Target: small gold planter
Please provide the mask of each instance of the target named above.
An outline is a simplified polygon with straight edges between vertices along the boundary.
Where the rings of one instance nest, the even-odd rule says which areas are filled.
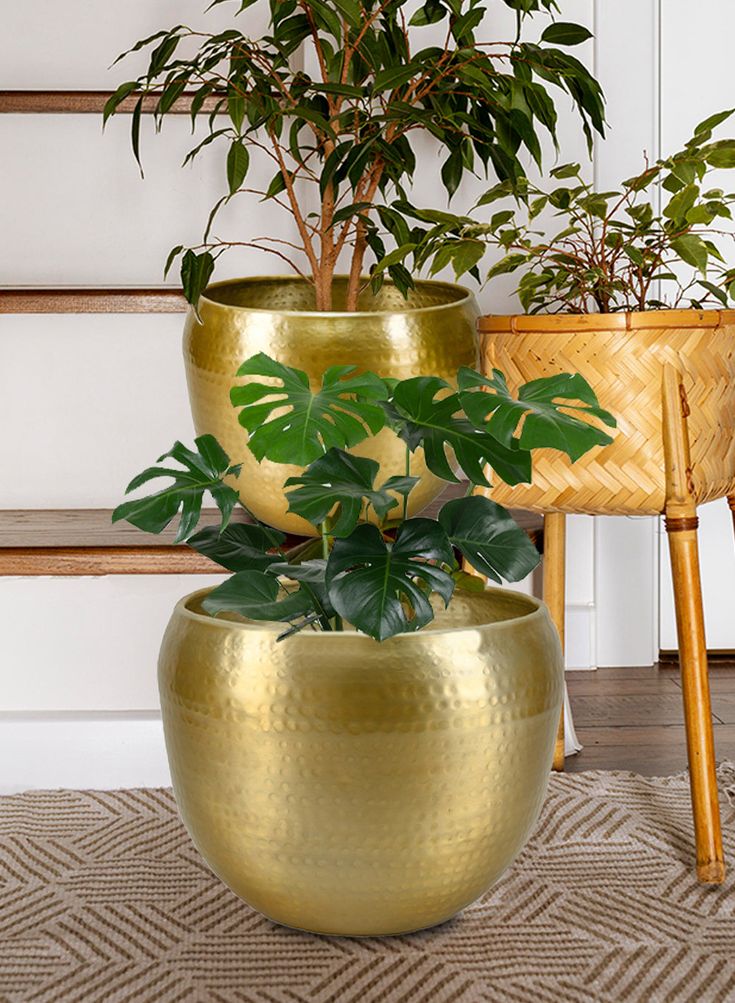
[[[444,282],[418,282],[408,301],[388,282],[376,297],[364,292],[357,312],[339,312],[339,306],[345,295],[346,279],[335,280],[335,312],[318,312],[313,309],[313,289],[302,279],[275,277],[228,281],[211,285],[199,302],[201,325],[190,310],[184,332],[184,360],[194,423],[198,434],[214,433],[233,461],[244,464],[237,485],[243,503],[258,519],[286,532],[314,536],[315,528],[299,516],[288,514],[282,486],[287,478],[301,473],[300,467],[256,461],[246,446],[247,432],[238,422],[236,409],[229,402],[230,387],[248,380],[234,376],[242,361],[262,351],[284,364],[304,370],[315,381],[330,365],[349,364],[397,379],[429,374],[453,380],[459,367],[477,365],[477,340],[475,327],[478,311],[473,295],[461,287]],[[356,454],[369,456],[381,462],[380,481],[405,472],[405,446],[391,431],[385,430],[353,450]],[[439,494],[446,484],[428,471],[419,450],[411,459],[411,474],[422,478],[409,499],[409,515],[418,513]]]
[[[492,885],[521,849],[536,820],[546,790],[562,698],[562,660],[558,639],[544,604],[518,593],[492,589],[459,595],[428,629],[379,643],[361,634],[304,632],[277,643],[282,625],[210,617],[200,612],[205,589],[179,601],[167,629],[159,660],[159,681],[167,748],[178,807],[194,842],[213,871],[253,908],[282,924],[324,934],[366,936],[395,934],[432,926],[450,918]]]

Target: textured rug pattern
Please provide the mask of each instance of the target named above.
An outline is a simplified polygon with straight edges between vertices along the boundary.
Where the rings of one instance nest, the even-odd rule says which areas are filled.
[[[0,798],[0,1000],[4,1003],[317,1003],[699,1003],[735,1002],[735,882],[731,875],[723,887],[701,887],[695,880],[687,777],[645,779],[625,772],[553,776],[544,812],[532,838],[514,866],[485,897],[453,921],[436,930],[397,938],[354,940],[317,937],[275,926],[249,909],[213,877],[193,847],[178,818],[172,794],[166,790],[32,792]],[[719,768],[727,857],[735,874],[735,766]]]

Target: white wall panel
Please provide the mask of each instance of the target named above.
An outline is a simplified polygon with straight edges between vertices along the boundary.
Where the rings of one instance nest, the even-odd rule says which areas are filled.
[[[175,603],[185,594],[222,582],[224,575],[133,575],[93,578],[0,578],[0,635],[3,649],[0,711],[148,711],[158,707],[156,664],[161,638]]]
[[[174,439],[190,439],[193,435],[181,357],[182,315],[6,315],[0,317],[0,467],[4,472],[0,489],[1,508],[109,507],[118,503],[130,478],[172,445]]]
[[[143,54],[133,54],[116,67],[110,68],[117,56],[136,42],[158,30],[184,23],[196,30],[217,31],[231,23],[234,4],[223,4],[204,14],[208,0],[128,0],[113,6],[103,0],[23,0],[17,4],[6,0],[2,5],[2,31],[0,35],[0,87],[17,89],[112,90],[120,83],[143,72],[147,64]],[[246,13],[237,23],[242,32],[256,34],[263,22],[262,5]]]
[[[165,261],[172,246],[199,244],[212,206],[227,190],[222,150],[213,143],[186,169],[179,168],[187,151],[195,144],[185,115],[165,122],[161,135],[153,135],[152,118],[145,119],[141,143],[145,176],[142,180],[129,143],[130,115],[112,119],[103,134],[99,118],[93,115],[0,115],[0,142],[3,184],[0,188],[0,282],[7,284],[143,284],[161,284]],[[292,239],[294,227],[287,215],[272,203],[265,205],[240,194],[219,215],[212,236],[244,241],[263,235]],[[288,268],[272,255],[236,248],[224,258],[218,276],[282,272]],[[248,184],[263,191],[274,172],[272,164],[256,154]]]

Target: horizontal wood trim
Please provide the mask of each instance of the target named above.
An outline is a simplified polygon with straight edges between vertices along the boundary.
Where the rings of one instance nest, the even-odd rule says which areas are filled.
[[[209,559],[185,546],[165,546],[158,546],[17,548],[11,547],[0,548],[0,576],[83,576],[149,574],[228,574],[221,567]]]
[[[32,90],[0,90],[0,113],[23,114],[103,114],[104,107],[112,92],[108,91]],[[191,105],[195,92],[184,92],[171,108],[171,112],[178,114],[188,114],[191,110]],[[133,96],[124,100],[118,107],[117,112],[132,113],[138,98]],[[201,110],[206,113],[213,111],[220,99],[216,94],[205,99]],[[158,99],[155,95],[144,99],[142,110],[150,114],[154,109]]]
[[[99,509],[64,510],[0,510],[0,576],[69,576],[127,574],[225,574],[220,566],[185,546],[174,544],[176,520],[162,533],[156,536],[140,531],[126,522],[111,524],[111,510]],[[525,512],[515,512],[519,522],[535,542],[541,542],[540,517]],[[202,511],[200,526],[218,524],[220,516],[216,508]],[[247,521],[246,513],[237,511],[234,521]],[[289,547],[299,542],[299,538],[288,537],[285,545]]]
[[[0,314],[83,314],[90,313],[111,314],[134,313],[184,313],[188,306],[182,294],[176,287],[127,288],[89,288],[61,287],[55,288],[18,287],[14,288],[0,288]]]

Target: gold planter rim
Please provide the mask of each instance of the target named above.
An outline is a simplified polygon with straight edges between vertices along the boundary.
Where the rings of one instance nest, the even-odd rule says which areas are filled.
[[[298,635],[301,641],[309,639],[332,643],[340,639],[347,639],[352,644],[385,644],[401,639],[420,640],[422,636],[435,638],[439,635],[452,634],[470,630],[499,631],[516,626],[520,620],[529,625],[548,615],[545,604],[540,600],[515,590],[487,586],[483,592],[463,592],[461,598],[469,606],[478,605],[489,599],[488,605],[497,611],[497,600],[508,604],[508,616],[486,620],[480,616],[456,626],[442,626],[440,609],[438,618],[419,631],[402,632],[380,642],[358,631],[350,630],[332,632],[324,631],[301,631]],[[174,608],[174,614],[213,629],[267,632],[277,635],[285,629],[286,623],[271,621],[253,621],[212,616],[192,608],[198,601],[212,591],[215,586],[210,586],[191,593],[181,598]]]
[[[203,305],[208,310],[240,310],[256,314],[274,314],[290,316],[311,316],[315,314],[320,317],[333,318],[388,315],[398,313],[407,313],[418,314],[456,308],[473,302],[475,296],[471,290],[459,284],[436,280],[416,280],[416,286],[421,289],[435,291],[446,296],[446,302],[420,306],[410,306],[410,297],[406,302],[405,308],[390,308],[382,310],[328,311],[270,308],[242,305],[217,298],[217,291],[231,289],[238,286],[271,285],[285,285],[304,286],[308,281],[298,276],[280,275],[264,275],[223,280],[210,284],[200,298],[200,310]],[[347,284],[348,275],[339,274],[334,276],[335,284]],[[387,279],[383,282],[385,287],[394,287],[394,283]],[[365,282],[369,282],[369,277],[364,277]]]
[[[481,317],[478,322],[479,330],[484,333],[509,332],[529,332],[553,334],[559,332],[628,331],[667,328],[715,328],[735,322],[735,310],[660,309],[647,311],[630,311],[615,313],[489,315]]]

